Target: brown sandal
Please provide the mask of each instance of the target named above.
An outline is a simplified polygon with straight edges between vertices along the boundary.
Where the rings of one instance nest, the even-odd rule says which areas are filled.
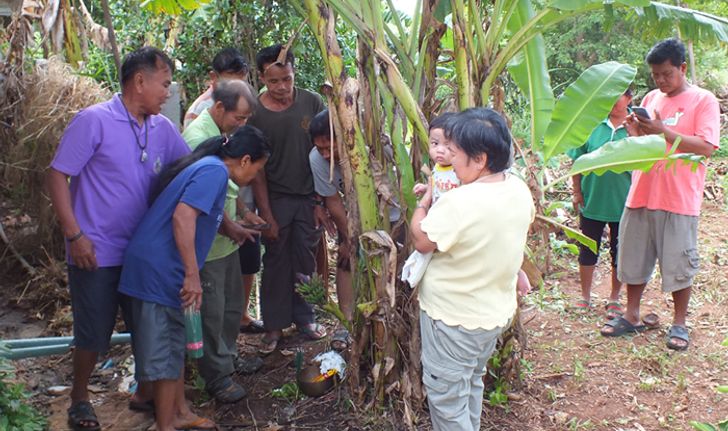
[[[656,329],[660,327],[659,316],[655,313],[652,312],[645,315],[642,317],[642,321],[647,328],[650,329]]]

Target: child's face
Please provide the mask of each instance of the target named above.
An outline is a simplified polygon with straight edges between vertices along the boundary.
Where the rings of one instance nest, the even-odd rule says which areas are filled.
[[[451,165],[452,154],[449,150],[450,143],[445,137],[443,129],[435,128],[437,129],[431,129],[429,133],[429,155],[431,159],[441,166],[447,166]]]

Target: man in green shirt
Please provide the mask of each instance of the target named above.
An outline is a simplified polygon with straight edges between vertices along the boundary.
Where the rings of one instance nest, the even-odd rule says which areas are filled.
[[[254,242],[253,232],[243,228],[233,221],[235,217],[238,188],[232,181],[228,181],[225,205],[225,217],[219,233],[215,237],[200,274],[201,284],[203,290],[201,312],[203,331],[203,356],[198,362],[199,371],[206,384],[206,390],[218,401],[224,403],[238,402],[247,392],[229,377],[235,372],[251,373],[262,367],[262,360],[257,357],[244,360],[237,357],[237,338],[240,320],[243,312],[244,294],[238,251],[239,245],[246,240]],[[232,133],[246,123],[258,103],[248,84],[240,80],[224,80],[218,82],[212,94],[213,105],[205,110],[187,126],[183,134],[184,139],[193,150],[209,138]]]
[[[580,227],[583,234],[596,241],[598,251],[605,226],[609,224],[610,240],[610,252],[612,260],[611,290],[607,307],[607,319],[622,315],[622,308],[619,301],[619,295],[622,285],[617,278],[617,254],[619,223],[631,182],[631,174],[607,172],[601,176],[590,174],[583,176],[579,174],[573,177],[574,192],[573,197],[574,210],[580,213]],[[608,142],[622,139],[628,136],[623,124],[628,114],[628,107],[632,99],[631,90],[628,89],[616,102],[607,118],[596,127],[585,144],[567,153],[573,159],[596,150]],[[580,245],[579,263],[580,267],[580,279],[582,298],[573,305],[575,309],[581,311],[588,310],[591,306],[591,290],[594,270],[598,256],[585,246]]]

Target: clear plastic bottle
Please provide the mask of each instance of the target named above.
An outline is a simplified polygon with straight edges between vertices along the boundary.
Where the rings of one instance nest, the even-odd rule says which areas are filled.
[[[193,359],[197,359],[203,356],[202,326],[200,313],[195,304],[193,304],[185,308],[184,313],[186,340],[186,344],[187,356]]]

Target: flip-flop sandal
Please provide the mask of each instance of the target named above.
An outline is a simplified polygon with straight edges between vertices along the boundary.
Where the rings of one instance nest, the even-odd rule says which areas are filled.
[[[656,329],[660,327],[659,316],[655,313],[652,312],[642,317],[642,321],[648,329]]]
[[[67,410],[68,414],[68,424],[73,431],[100,431],[101,427],[92,405],[89,401],[79,401],[74,404]]]
[[[349,331],[345,329],[340,329],[334,333],[330,342],[330,345],[333,350],[340,352],[347,350],[351,344],[353,340],[351,339]]]
[[[589,301],[585,300],[582,298],[574,303],[574,304],[570,306],[570,310],[573,312],[580,314],[584,314],[591,310],[591,304]]]
[[[177,430],[214,430],[218,429],[215,423],[209,419],[201,417],[198,417],[197,419],[179,426],[174,427]]]
[[[210,394],[217,402],[225,404],[232,404],[237,402],[244,398],[247,394],[247,391],[241,386],[228,377],[207,390]]]
[[[130,400],[128,406],[129,410],[140,412],[154,412],[155,408],[153,399],[151,399],[146,401],[142,401]]]
[[[623,310],[621,304],[617,301],[609,301],[606,306],[606,316],[608,320],[614,319],[623,315]]]
[[[678,351],[684,351],[688,349],[689,345],[689,334],[687,328],[683,326],[679,325],[672,325],[670,328],[666,337],[666,346],[670,349]],[[680,344],[676,343],[673,339],[683,340],[686,344]]]
[[[602,336],[609,337],[619,337],[628,334],[639,333],[644,331],[647,329],[645,325],[634,325],[628,321],[623,317],[620,316],[607,322],[600,332]],[[605,331],[605,327],[609,327],[613,329],[610,331]]]
[[[264,323],[260,320],[252,320],[249,324],[245,325],[241,324],[239,328],[240,333],[246,333],[257,334],[264,333],[265,331]]]
[[[269,339],[264,336],[261,340],[261,344],[258,349],[259,353],[265,356],[270,354],[276,350],[277,350],[279,341],[280,341],[281,337],[278,337]]]
[[[316,341],[314,340],[319,340],[323,338],[327,335],[325,327],[317,323],[312,323],[310,324],[304,325],[297,327],[298,331],[307,336],[311,340]]]

